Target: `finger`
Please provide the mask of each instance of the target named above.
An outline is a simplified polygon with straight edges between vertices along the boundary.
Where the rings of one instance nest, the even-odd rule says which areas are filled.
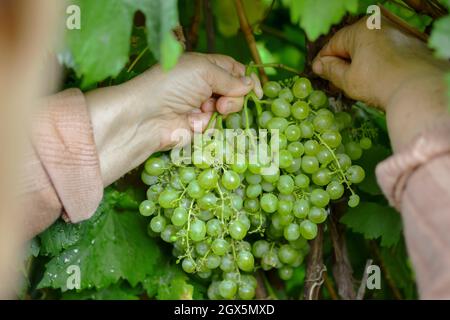
[[[350,59],[353,53],[354,35],[355,34],[354,29],[354,25],[348,26],[338,31],[321,50],[318,55],[318,57],[331,56],[339,57],[345,59]]]
[[[226,115],[231,113],[240,111],[242,109],[244,102],[244,97],[221,97],[217,100],[216,107],[217,111],[222,114]]]
[[[262,99],[263,97],[263,91],[260,80],[259,80],[258,76],[254,73],[252,73],[251,76],[252,80],[253,78],[254,86],[254,91],[256,95],[259,99]]]
[[[348,62],[340,58],[329,56],[323,56],[325,57],[316,58],[313,63],[312,67],[314,72],[320,76],[332,82],[336,86],[341,89],[345,91],[347,82],[346,78],[350,65]]]
[[[213,63],[227,71],[236,77],[243,77],[245,74],[245,66],[237,61],[231,57],[225,55],[215,54],[208,54],[206,56],[209,61]]]
[[[253,89],[254,85],[252,78],[248,77],[235,77],[229,72],[219,66],[215,65],[211,65],[211,67],[206,70],[206,80],[214,93],[224,96],[235,97],[239,97],[244,96],[248,93]]]
[[[207,100],[201,105],[200,110],[204,112],[212,112],[216,111],[216,100],[218,99],[212,98],[211,98]]]
[[[190,129],[194,132],[203,132],[208,124],[209,121],[212,115],[212,112],[202,112],[200,113],[190,113],[188,116],[188,120]]]

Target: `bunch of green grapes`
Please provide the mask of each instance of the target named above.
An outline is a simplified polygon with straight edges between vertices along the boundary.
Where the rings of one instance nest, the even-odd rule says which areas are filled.
[[[354,142],[350,133],[353,118],[346,112],[333,113],[328,107],[328,99],[324,92],[314,89],[307,78],[298,78],[293,81],[269,82],[264,86],[265,100],[258,100],[253,93],[247,97],[243,111],[227,116],[224,127],[239,132],[231,138],[215,139],[206,133],[200,138],[201,146],[193,145],[193,164],[174,163],[167,154],[148,159],[142,174],[142,181],[148,185],[147,200],[142,202],[139,209],[141,214],[150,217],[149,234],[160,236],[164,241],[173,244],[173,255],[177,257],[184,271],[210,281],[208,296],[212,299],[253,299],[257,284],[254,273],[258,269],[266,270],[276,269],[280,278],[287,281],[292,275],[294,268],[300,266],[309,250],[308,241],[316,237],[319,224],[325,222],[329,213],[328,206],[330,202],[343,198],[347,191],[349,207],[358,206],[359,198],[351,186],[362,181],[365,176],[364,170],[351,162],[360,158],[364,149],[370,148],[371,140],[366,137]],[[279,164],[275,171],[267,174],[262,170],[268,163],[248,161],[254,143],[263,143],[271,153],[272,160],[276,156]],[[258,141],[253,129],[268,129],[279,134],[269,136],[267,141]],[[245,144],[236,146],[230,142],[239,135],[244,135]],[[257,108],[251,111],[248,105],[248,100],[253,100]],[[231,152],[233,156],[230,164],[223,161]],[[216,126],[222,131],[223,125],[219,117]],[[245,156],[243,162],[236,159],[239,154]],[[214,152],[204,150],[213,145]],[[270,149],[272,145],[279,145],[277,150]],[[272,144],[272,139],[277,139],[277,144]]]

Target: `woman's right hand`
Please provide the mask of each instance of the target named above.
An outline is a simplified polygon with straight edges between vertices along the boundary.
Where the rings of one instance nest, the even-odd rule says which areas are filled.
[[[329,80],[352,98],[386,110],[389,130],[390,135],[394,150],[401,148],[420,132],[437,122],[448,118],[445,98],[446,86],[443,78],[446,70],[450,70],[449,62],[436,59],[424,42],[399,30],[389,21],[383,18],[381,22],[381,29],[370,30],[366,26],[366,17],[358,22],[337,32],[319,53],[313,63],[313,71],[324,78]]]

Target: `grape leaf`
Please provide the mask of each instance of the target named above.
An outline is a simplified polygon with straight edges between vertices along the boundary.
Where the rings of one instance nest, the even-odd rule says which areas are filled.
[[[149,46],[154,56],[160,59],[165,69],[172,67],[181,53],[182,49],[175,39],[172,30],[178,22],[177,0],[144,0],[134,1],[112,0],[71,0],[70,4],[79,5],[81,14],[81,29],[67,30],[66,39],[71,55],[76,73],[78,77],[83,77],[82,87],[86,88],[110,76],[117,76],[128,60],[134,13],[139,9],[146,15],[148,40]]]
[[[445,59],[449,59],[450,57],[450,15],[447,16],[435,21],[431,35],[429,40],[429,44],[431,48],[435,49],[436,55],[441,58]]]
[[[193,298],[194,287],[187,282],[188,278],[179,268],[173,265],[168,264],[166,265],[161,265],[158,272],[154,273],[143,281],[143,285],[149,297],[155,297],[159,300],[192,300]]]
[[[360,205],[354,208],[350,208],[340,221],[355,232],[363,234],[366,239],[376,239],[381,238],[381,246],[389,247],[396,244],[400,239],[402,228],[401,216],[393,208],[370,202],[361,202]]]
[[[236,35],[240,28],[239,20],[237,14],[234,1],[230,0],[215,0],[213,3],[213,11],[216,19],[219,32],[223,34],[224,36],[229,37]],[[271,4],[271,0],[242,0],[243,6],[250,25],[253,25],[263,19],[267,10]]]
[[[291,19],[293,23],[298,23],[305,31],[310,41],[315,41],[320,35],[328,33],[332,25],[338,23],[347,12],[355,13],[358,8],[358,0],[336,0],[332,1],[326,0],[304,0],[300,1],[293,1],[289,2]]]
[[[161,259],[161,253],[157,243],[146,234],[146,220],[135,212],[118,212],[112,204],[113,198],[117,195],[117,191],[107,190],[103,201],[96,213],[91,219],[80,224],[81,233],[78,241],[51,259],[47,264],[44,276],[38,286],[40,288],[48,287],[57,288],[67,291],[66,283],[69,276],[66,271],[69,266],[74,265],[80,267],[81,279],[81,289],[103,288],[115,283],[120,279],[125,279],[133,286],[157,270]]]
[[[80,237],[80,225],[72,225],[67,223],[62,220],[59,220],[52,225],[52,226],[42,233],[39,236],[41,243],[41,254],[46,255],[54,256],[58,254],[63,250],[69,247],[79,241]]]
[[[138,300],[141,289],[139,288],[133,288],[129,287],[126,283],[119,282],[119,283],[112,285],[108,287],[97,290],[89,289],[91,290],[84,290],[80,292],[72,291],[68,291],[63,293],[61,299],[64,300]]]
[[[388,157],[391,153],[389,149],[381,145],[373,145],[370,149],[363,152],[363,156],[359,159],[357,163],[363,167],[366,173],[366,176],[362,183],[358,184],[358,188],[367,193],[374,195],[381,195],[382,193],[377,181],[375,174],[375,169],[378,163],[382,161]]]

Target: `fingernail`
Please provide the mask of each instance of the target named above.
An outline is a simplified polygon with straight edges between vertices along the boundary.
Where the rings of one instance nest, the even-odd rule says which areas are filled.
[[[316,59],[313,63],[312,70],[313,68],[314,73],[319,74],[317,75],[321,75],[323,72],[323,63],[319,60],[321,59]]]
[[[231,112],[232,112],[232,111],[234,107],[234,102],[232,101],[228,101],[226,107],[226,112],[227,114]]]
[[[252,79],[250,77],[246,76],[244,77],[242,77],[242,82],[247,86],[251,85],[252,83]]]

